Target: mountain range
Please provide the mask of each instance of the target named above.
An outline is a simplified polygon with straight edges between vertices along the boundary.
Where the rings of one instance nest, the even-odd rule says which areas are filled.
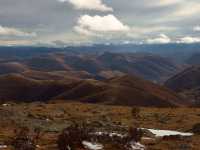
[[[47,79],[43,78],[43,80],[37,80],[29,76],[17,74],[1,75],[0,78],[0,98],[2,102],[11,100],[17,102],[26,102],[39,101],[50,102],[59,100],[66,101],[76,101],[90,103],[95,103],[115,105],[138,106],[150,106],[167,107],[182,106],[188,103],[182,100],[176,93],[164,87],[150,82],[134,76],[130,76],[126,75],[121,77],[117,77],[101,81],[96,80],[92,79],[75,79],[58,78],[54,80],[53,79],[49,80],[47,75]]]
[[[138,106],[170,107],[191,105],[196,103],[199,95],[200,73],[198,65],[198,44],[184,45],[180,44],[152,45],[131,45],[99,45],[56,48],[40,47],[0,47],[0,101],[3,102],[7,101],[24,102],[42,101],[46,102],[69,101],[75,101],[89,103],[97,103],[113,105]],[[186,51],[192,49],[194,50]]]
[[[63,51],[62,50],[58,51],[53,51],[44,49],[45,53],[42,51],[41,53],[34,48],[38,53],[32,56],[23,54],[23,56],[12,54],[12,53],[8,56],[4,56],[0,62],[0,74],[15,73],[21,73],[27,71],[32,71],[53,72],[57,71],[74,72],[84,72],[90,76],[92,76],[96,79],[107,79],[112,77],[126,75],[124,74],[136,75],[151,81],[160,83],[164,81],[168,78],[174,75],[180,71],[185,67],[177,63],[172,60],[162,56],[156,54],[135,52],[131,53],[126,52],[126,53],[107,52],[95,54],[93,53],[82,53]],[[0,55],[1,57],[1,50]]]
[[[195,66],[188,68],[182,72],[167,80],[165,84],[165,86],[169,88],[178,93],[184,97],[187,97],[188,100],[192,100],[190,101],[196,105],[194,106],[200,106],[200,67],[198,66]]]

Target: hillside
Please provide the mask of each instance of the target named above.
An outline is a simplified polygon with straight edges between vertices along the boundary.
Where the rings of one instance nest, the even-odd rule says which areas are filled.
[[[200,67],[191,67],[187,69],[180,73],[176,75],[170,79],[166,81],[165,85],[171,89],[176,90],[174,91],[180,92],[184,90],[187,90],[196,88],[200,86]]]
[[[166,82],[165,85],[166,86],[171,89],[177,92],[184,97],[185,97],[195,105],[193,106],[200,106],[200,67],[196,67],[198,66],[189,68],[173,77]]]
[[[65,64],[64,64],[60,61],[55,58],[52,58],[49,56],[45,57],[34,57],[30,59],[24,60],[24,62],[23,63],[29,67],[29,68],[33,70],[44,71],[50,71],[65,70],[70,70],[70,68]]]
[[[62,49],[55,49],[51,50],[46,48],[33,48],[38,52],[33,52],[32,49],[26,51],[22,47],[22,50],[13,48],[9,50],[12,52],[9,56],[8,53],[4,51],[0,51],[0,57],[2,54],[2,59],[0,62],[0,67],[1,69],[0,74],[15,73],[21,73],[27,71],[53,72],[84,72],[89,75],[98,80],[105,79],[122,76],[125,74],[136,75],[148,80],[159,83],[163,83],[164,81],[183,69],[183,65],[178,64],[174,61],[169,58],[163,57],[156,54],[145,53],[137,52],[130,52],[132,53],[124,52],[119,53],[115,52],[103,52],[99,53],[89,52],[88,53],[84,52],[70,51],[66,51]],[[27,51],[31,51],[29,52],[34,54],[28,55]],[[19,50],[19,54],[15,54],[17,50]]]
[[[70,56],[66,55],[64,59],[66,64],[75,70],[83,70],[95,75],[99,77],[106,78],[117,76],[120,76],[124,74],[128,74],[135,75],[135,74],[145,79],[158,82],[162,82],[182,69],[181,66],[178,65],[169,59],[156,55],[145,53],[116,53],[106,52],[100,55],[78,55]]]
[[[40,80],[68,80],[66,81],[73,82],[75,80],[85,79],[94,78],[92,75],[86,72],[82,71],[56,71],[46,72],[42,71],[28,70],[30,71],[26,71],[19,73],[23,76],[31,79]]]
[[[27,78],[24,77],[20,75],[11,74],[13,75],[9,75],[1,76],[0,79],[0,100],[3,101],[12,100],[21,102],[19,101],[46,101],[50,99],[51,97],[55,96],[60,93],[67,89],[64,83],[60,83],[55,81],[40,81]]]
[[[54,98],[55,99],[62,99],[64,100],[69,99],[84,102],[95,103],[99,103],[115,105],[149,106],[167,107],[170,106],[180,106],[182,105],[187,104],[184,100],[180,99],[175,93],[164,87],[157,85],[134,76],[124,76],[122,77],[118,77],[101,82],[100,81],[92,80],[85,80],[81,82],[78,84],[73,85],[71,89]]]
[[[169,59],[160,56],[147,53],[107,53],[109,52],[105,53],[99,57],[98,58],[103,64],[105,67],[111,70],[115,70],[129,74],[135,75],[133,74],[135,74],[148,80],[155,81],[162,81],[172,75],[176,72],[180,70],[179,66]]]
[[[20,73],[27,70],[27,66],[24,65],[18,62],[4,62],[6,63],[2,62],[4,63],[0,63],[0,74],[4,74],[15,73]]]
[[[186,63],[190,64],[191,65],[200,65],[200,53],[196,53],[194,54],[189,58],[187,59]]]
[[[19,102],[22,101],[55,101],[59,100],[70,101],[77,101],[89,103],[98,103],[116,105],[121,105],[154,106],[162,107],[175,106],[179,106],[187,104],[179,98],[175,93],[163,87],[133,76],[125,76],[103,81],[99,81],[91,79],[79,80],[74,79],[48,80],[37,80],[25,77],[25,76],[14,74],[8,75],[0,76],[0,97],[1,101],[11,100]]]

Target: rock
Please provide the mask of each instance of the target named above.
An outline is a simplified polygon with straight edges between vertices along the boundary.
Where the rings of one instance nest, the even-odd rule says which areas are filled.
[[[180,135],[171,135],[169,136],[164,136],[162,139],[166,141],[179,141],[184,140],[185,137],[184,137]]]
[[[143,136],[151,138],[155,138],[155,135],[147,129],[142,128],[141,130],[143,131]]]
[[[198,123],[194,125],[192,129],[192,132],[195,134],[200,134],[200,123]]]

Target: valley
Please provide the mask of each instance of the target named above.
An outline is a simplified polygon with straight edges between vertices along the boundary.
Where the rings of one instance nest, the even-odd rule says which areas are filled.
[[[21,50],[17,47],[6,48],[8,51],[0,51],[1,60],[0,63],[0,149],[7,150],[11,150],[18,145],[26,147],[31,146],[38,150],[59,150],[66,146],[63,140],[67,140],[68,144],[72,147],[74,142],[75,150],[99,150],[103,149],[108,150],[144,150],[148,149],[153,150],[178,150],[184,148],[198,150],[200,114],[199,103],[199,69],[198,64],[191,64],[189,60],[193,59],[193,53],[186,59],[181,61],[177,61],[170,55],[167,57],[163,54],[132,51],[123,52],[103,51],[94,46],[94,51],[89,50],[81,52],[79,48],[40,48],[31,48],[23,47]]]
[[[0,0],[0,150],[200,150],[200,25],[200,0],[63,0]]]

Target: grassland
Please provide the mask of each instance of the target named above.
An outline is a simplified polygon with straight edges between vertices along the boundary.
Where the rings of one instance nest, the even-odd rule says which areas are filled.
[[[62,130],[66,127],[76,122],[79,123],[86,122],[95,128],[99,130],[114,131],[120,132],[124,132],[131,126],[139,127],[144,128],[148,128],[170,130],[174,130],[184,132],[192,132],[192,129],[195,124],[200,123],[200,108],[140,108],[139,116],[135,118],[132,113],[132,107],[125,107],[111,106],[90,104],[74,103],[70,102],[66,103],[61,102],[59,103],[51,103],[47,104],[41,103],[23,103],[17,104],[13,103],[6,105],[5,104],[0,106],[0,144],[4,144],[11,139],[14,135],[16,130],[20,127],[25,126],[31,129],[40,128],[42,131],[42,135],[38,143],[40,146],[37,150],[44,149],[49,149],[56,150],[56,141],[57,137]],[[153,142],[148,143],[144,143],[148,149],[157,150],[182,150],[183,148],[188,149],[192,149],[196,150],[200,149],[199,146],[200,135],[194,135],[194,136],[180,140],[157,140]]]

